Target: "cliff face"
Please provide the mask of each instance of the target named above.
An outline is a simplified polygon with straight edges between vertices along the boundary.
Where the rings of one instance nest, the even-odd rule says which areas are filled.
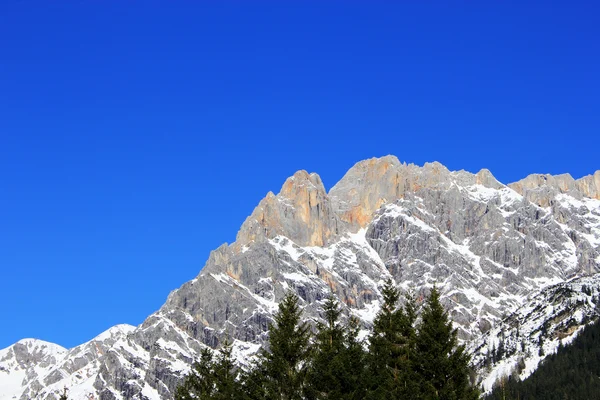
[[[463,342],[475,343],[501,326],[503,318],[556,285],[573,278],[598,273],[600,266],[600,203],[598,196],[600,173],[576,181],[567,177],[533,176],[505,187],[487,169],[474,174],[463,171],[450,171],[438,162],[420,166],[402,164],[393,155],[358,162],[327,194],[318,175],[300,171],[287,179],[277,196],[269,192],[243,224],[234,244],[221,246],[212,253],[198,276],[170,294],[165,304],[140,326],[116,337],[82,345],[76,354],[71,350],[42,374],[28,368],[28,377],[16,395],[51,399],[65,385],[87,390],[102,399],[171,398],[171,393],[202,346],[217,347],[226,336],[235,339],[234,350],[240,358],[257,350],[267,337],[268,327],[279,301],[289,289],[297,292],[303,304],[306,319],[319,319],[322,300],[333,292],[342,302],[345,315],[357,315],[367,332],[381,301],[380,284],[390,276],[404,289],[423,295],[436,283]],[[472,347],[474,352],[488,352],[486,345]],[[88,386],[73,377],[84,374]]]
[[[591,175],[586,176],[577,180],[573,179],[570,174],[565,174],[553,176],[548,174],[533,174],[528,176],[522,180],[509,185],[512,189],[524,196],[530,201],[542,207],[547,207],[551,205],[551,201],[559,194],[566,194],[576,199],[588,198],[600,200],[600,170]]]
[[[339,221],[320,178],[316,173],[309,174],[305,171],[298,171],[291,177],[287,179],[277,196],[270,193],[263,199],[243,224],[236,238],[236,249],[249,245],[255,242],[273,238],[279,235],[287,237],[301,246],[325,246],[338,233]]]

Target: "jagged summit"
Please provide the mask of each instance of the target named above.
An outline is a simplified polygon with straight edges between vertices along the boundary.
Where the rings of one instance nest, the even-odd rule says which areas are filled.
[[[532,174],[521,180],[507,185],[524,196],[530,201],[535,203],[543,207],[547,207],[556,195],[564,193],[569,195],[577,199],[581,199],[585,197],[600,200],[600,169],[592,175],[588,175],[576,180],[568,173],[558,175],[542,174]]]
[[[134,331],[137,327],[127,324],[119,324],[110,328],[93,338],[92,341],[103,341],[112,338],[117,338],[123,336],[125,336],[130,333]]]
[[[320,177],[315,173],[309,174],[302,169],[286,180],[277,196],[270,192],[259,204],[243,224],[236,238],[236,244],[238,249],[255,241],[264,241],[280,235],[287,237],[302,246],[322,246],[328,244],[332,238],[338,233],[338,221]]]
[[[596,197],[600,172],[576,181],[568,177],[530,177],[506,187],[485,168],[478,172],[451,171],[437,161],[420,166],[402,163],[394,155],[357,162],[328,193],[318,175],[301,170],[286,180],[278,194],[268,193],[243,223],[233,244],[225,244],[213,251],[197,277],[170,293],[162,308],[147,318],[139,327],[118,326],[81,345],[46,360],[36,360],[20,369],[18,381],[11,380],[10,397],[54,400],[65,385],[83,398],[89,393],[100,399],[170,399],[180,378],[204,346],[218,347],[226,337],[234,342],[234,352],[240,363],[259,349],[268,336],[268,328],[279,301],[291,290],[299,295],[307,321],[319,320],[323,300],[333,293],[341,301],[345,317],[356,316],[361,322],[365,337],[382,300],[380,289],[385,278],[392,277],[399,286],[422,296],[436,283],[463,342],[475,344],[476,360],[484,360],[491,344],[490,332],[506,332],[504,319],[524,306],[535,307],[560,290],[564,282],[600,272],[600,201]],[[0,389],[8,374],[18,370],[6,350],[0,351]],[[528,327],[529,343],[535,343],[539,335],[535,326]],[[490,383],[489,369],[479,369],[481,379]],[[600,279],[593,278],[588,285],[600,285]],[[586,308],[586,315],[593,318],[593,308]],[[573,324],[580,326],[588,320],[578,319]],[[564,312],[577,309],[567,305]]]
[[[387,156],[379,158],[374,158],[356,163],[345,175],[329,192],[333,204],[341,219],[350,225],[350,229],[354,231],[365,226],[371,221],[374,212],[383,205],[403,198],[408,194],[415,194],[421,191],[436,188],[448,188],[453,184],[465,187],[477,184],[487,187],[497,189],[504,187],[488,170],[482,170],[476,174],[463,171],[451,172],[445,166],[438,162],[425,163],[423,167],[412,164],[401,163],[395,156]]]
[[[64,351],[68,350],[61,346],[54,343],[45,341],[40,339],[30,338],[25,338],[20,340],[15,344],[19,344],[27,347],[28,348],[45,348],[52,349],[52,351]]]

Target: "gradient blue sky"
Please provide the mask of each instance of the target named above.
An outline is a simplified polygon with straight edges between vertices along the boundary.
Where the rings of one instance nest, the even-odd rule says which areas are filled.
[[[391,154],[406,162],[440,161],[451,169],[477,170],[486,167],[505,184],[535,172],[570,173],[577,178],[600,169],[600,78],[600,12],[592,2],[517,2],[251,1],[28,1],[4,0],[0,2],[0,272],[0,349],[24,337],[34,337],[71,347],[88,340],[116,323],[137,324],[163,304],[169,292],[197,275],[212,249],[233,240],[240,225],[267,191],[277,192],[286,178],[301,169],[319,173],[328,189],[360,159]]]

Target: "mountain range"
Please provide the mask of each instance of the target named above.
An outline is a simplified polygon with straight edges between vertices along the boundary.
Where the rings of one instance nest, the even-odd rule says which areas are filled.
[[[299,296],[306,320],[319,321],[322,303],[332,293],[340,300],[345,317],[356,316],[362,324],[361,337],[366,337],[380,305],[382,282],[391,277],[402,290],[411,291],[420,302],[436,284],[460,338],[470,351],[479,384],[488,392],[499,379],[510,375],[523,379],[535,370],[542,359],[573,339],[585,325],[597,319],[600,289],[600,171],[577,180],[566,174],[557,176],[536,174],[507,186],[495,179],[490,171],[450,171],[438,162],[418,166],[400,162],[395,156],[367,159],[356,164],[327,192],[318,174],[299,171],[286,180],[278,194],[268,193],[242,225],[233,244],[224,244],[212,252],[198,276],[170,293],[164,305],[139,326],[117,325],[84,344],[71,349],[34,339],[25,339],[0,351],[0,399],[58,399],[65,386],[73,399],[171,399],[174,389],[204,346],[217,347],[227,339],[232,340],[234,354],[241,366],[267,341],[269,325],[280,301],[290,289]]]

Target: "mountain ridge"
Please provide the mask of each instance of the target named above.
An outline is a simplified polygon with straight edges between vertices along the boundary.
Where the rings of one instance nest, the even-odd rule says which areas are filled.
[[[485,168],[474,174],[464,171],[450,171],[439,162],[427,163],[422,167],[401,163],[394,155],[359,161],[327,192],[318,174],[300,170],[286,180],[277,196],[270,191],[242,224],[234,243],[214,249],[197,277],[170,293],[164,305],[134,329],[118,330],[98,341],[92,340],[72,349],[46,373],[30,373],[17,396],[35,396],[48,399],[57,398],[57,385],[68,382],[103,399],[135,398],[140,399],[170,398],[173,388],[203,346],[217,347],[225,337],[232,337],[240,363],[266,341],[268,327],[278,302],[289,289],[299,293],[307,318],[319,318],[320,302],[332,292],[342,301],[345,315],[359,316],[365,336],[381,298],[379,288],[384,278],[391,277],[404,289],[424,293],[435,283],[441,286],[444,301],[463,341],[472,343],[504,322],[504,314],[514,313],[533,294],[576,277],[598,273],[600,262],[600,201],[591,197],[600,186],[588,177],[584,186],[562,186],[551,180],[531,179],[517,187],[523,194],[500,182]],[[81,370],[89,373],[88,380],[74,379]],[[486,346],[479,346],[481,354],[491,351]]]

